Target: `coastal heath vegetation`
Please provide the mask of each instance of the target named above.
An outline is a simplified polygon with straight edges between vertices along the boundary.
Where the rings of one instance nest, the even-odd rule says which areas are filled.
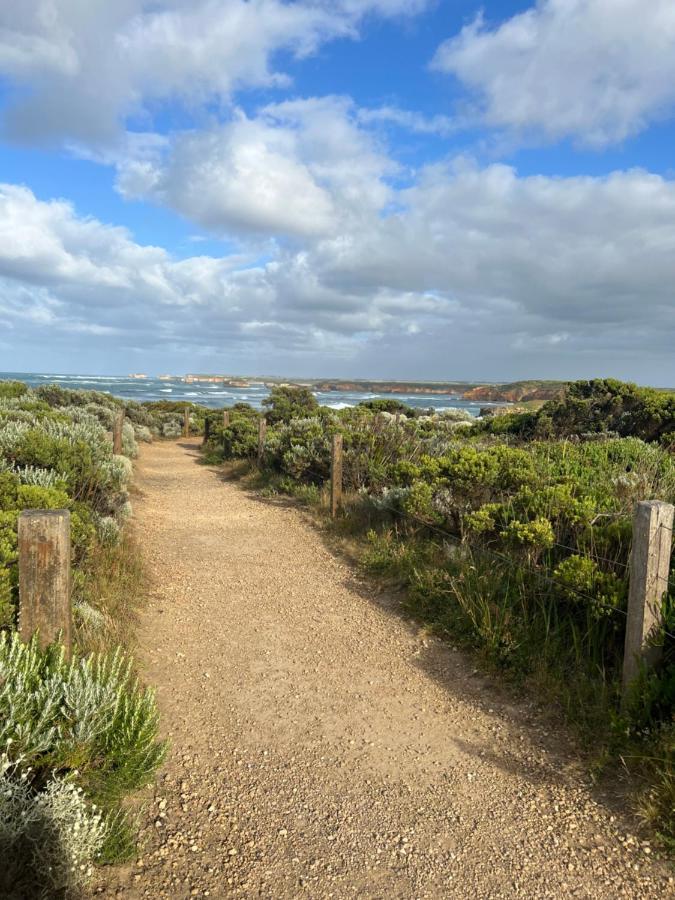
[[[479,654],[483,662],[532,692],[573,724],[591,754],[594,772],[611,768],[636,795],[636,809],[656,830],[665,845],[675,848],[675,561],[663,600],[662,658],[657,667],[638,678],[627,704],[621,705],[621,683],[633,510],[636,501],[654,499],[675,503],[674,395],[609,380],[572,383],[563,396],[544,404],[538,411],[472,419],[462,410],[426,413],[374,401],[341,411],[316,406],[291,388],[273,390],[266,407],[268,426],[260,468],[257,463],[259,413],[243,405],[232,409],[227,429],[214,419],[204,457],[212,462],[227,461],[239,475],[247,462],[251,480],[268,493],[285,492],[326,511],[332,434],[343,435],[343,512],[332,528],[359,544],[363,562],[372,573],[404,589],[406,609],[437,633]]]
[[[0,895],[15,897],[71,897],[88,880],[94,865],[127,858],[134,850],[135,826],[126,798],[151,781],[167,750],[158,737],[158,715],[152,690],[141,687],[133,673],[133,628],[143,593],[143,573],[138,550],[127,524],[131,514],[132,464],[140,443],[181,433],[183,410],[126,402],[121,455],[113,454],[110,430],[123,402],[107,394],[45,385],[32,390],[21,382],[0,382],[0,852],[7,863],[0,874]],[[72,661],[66,661],[58,644],[41,650],[35,640],[23,645],[17,635],[18,575],[17,523],[22,509],[61,509],[70,510],[75,646]]]

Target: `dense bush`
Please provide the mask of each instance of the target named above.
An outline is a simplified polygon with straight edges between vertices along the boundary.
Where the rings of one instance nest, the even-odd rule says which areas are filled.
[[[222,424],[222,411],[215,412],[209,411],[210,425],[209,441],[204,450],[211,461],[220,461],[225,458],[230,459],[252,459],[257,454],[258,440],[258,425],[261,415],[248,404],[238,403],[228,410],[230,423],[226,429]]]
[[[362,401],[358,405],[374,412],[384,412],[403,415],[407,417],[414,417],[416,411],[411,407],[402,401],[392,398],[377,398],[368,400]]]
[[[41,652],[35,640],[24,645],[17,634],[0,633],[0,823],[0,847],[14,863],[0,875],[0,888],[7,877],[13,880],[3,886],[14,887],[24,879],[34,879],[34,888],[61,890],[83,881],[92,862],[109,857],[129,829],[121,802],[127,794],[149,783],[165,755],[165,745],[157,739],[158,716],[152,692],[140,689],[131,674],[131,663],[120,654],[65,660],[62,648],[52,646]]]
[[[263,400],[263,405],[266,410],[266,419],[271,424],[283,422],[288,422],[292,419],[311,415],[318,410],[318,402],[310,389],[297,386],[274,386],[271,390],[270,395]]]
[[[203,434],[205,420],[209,413],[206,408],[186,401],[173,401],[165,400],[160,401],[145,402],[141,406],[142,413],[132,408],[127,410],[127,414],[135,423],[147,425],[155,435],[170,438],[179,437],[182,433],[185,409],[190,411],[190,426],[191,434]]]
[[[131,467],[127,458],[113,455],[110,439],[97,417],[86,411],[84,402],[72,408],[60,406],[55,408],[35,406],[31,394],[23,394],[21,407],[0,408],[0,625],[11,626],[16,615],[17,561],[16,541],[18,516],[26,508],[68,508],[71,513],[71,533],[76,574],[96,545],[102,531],[100,523],[105,520],[122,521],[128,514]],[[130,455],[136,451],[133,429],[128,425],[123,446]],[[63,389],[59,389],[55,401],[63,403]],[[109,540],[110,526],[102,526]]]
[[[544,439],[610,433],[620,436],[632,436],[648,441],[670,442],[675,431],[675,393],[642,387],[609,379],[574,382],[568,386],[562,398],[547,402],[537,412],[506,415],[486,419],[483,429],[496,434],[511,434],[526,439]]]
[[[229,427],[223,432],[223,450],[228,458],[251,458],[257,453],[258,439],[258,428],[257,419],[242,416],[233,418]]]
[[[0,399],[15,399],[22,396],[28,392],[28,387],[23,382],[7,380],[8,381],[0,381]]]
[[[119,548],[122,559],[113,561],[130,510],[129,489],[132,473],[130,459],[138,453],[138,440],[147,441],[176,421],[180,433],[182,418],[169,412],[150,410],[140,404],[128,402],[123,430],[123,456],[113,455],[110,429],[122,402],[101,392],[70,390],[47,384],[34,391],[16,383],[0,382],[0,392],[9,385],[0,398],[0,627],[10,627],[15,623],[17,599],[17,521],[22,508],[69,508],[71,515],[76,634],[98,649],[120,634],[120,625],[104,608],[117,591],[97,570],[97,566],[115,564],[120,584],[125,582],[124,558],[130,558],[124,547]],[[135,600],[133,590],[127,600],[115,599],[116,611],[126,617]]]

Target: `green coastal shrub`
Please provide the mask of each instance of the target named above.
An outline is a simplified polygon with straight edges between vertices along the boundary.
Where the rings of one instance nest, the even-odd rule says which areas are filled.
[[[667,435],[675,430],[675,392],[640,387],[612,379],[596,379],[589,381],[578,381],[567,386],[562,398],[548,401],[537,412],[493,417],[484,420],[480,427],[487,432],[504,434],[509,433],[525,439],[565,438],[574,435],[597,435],[605,433],[637,437],[647,441],[667,440]]]
[[[225,459],[250,459],[256,455],[258,444],[258,427],[256,418],[239,416],[232,419],[230,425],[222,430],[222,448]]]
[[[263,400],[263,406],[266,410],[265,416],[269,424],[276,424],[282,422],[287,423],[294,419],[310,416],[318,411],[318,402],[309,388],[293,386],[273,386],[270,395]]]
[[[102,557],[97,549],[109,549],[119,542],[121,527],[130,513],[129,490],[132,475],[131,456],[137,453],[136,435],[148,439],[148,425],[134,425],[126,418],[123,433],[123,450],[129,456],[113,454],[109,428],[121,405],[120,401],[99,392],[66,390],[57,385],[44,385],[34,391],[27,389],[6,391],[14,396],[0,400],[0,627],[15,627],[17,598],[17,525],[20,511],[30,508],[66,508],[70,510],[74,584],[95,610],[88,620],[87,637],[97,647],[102,644],[92,631],[96,620],[100,622],[101,636],[118,632],[97,610],[98,604],[87,589],[86,580],[95,579],[92,562]],[[129,403],[130,411],[138,418],[153,422],[152,414],[138,404]],[[88,606],[81,603],[76,607],[76,620],[87,613]]]
[[[28,393],[29,389],[25,383],[18,381],[6,380],[8,381],[0,381],[0,400],[9,400],[19,398]]]
[[[159,434],[163,437],[171,439],[180,437],[182,433],[182,423],[180,419],[172,415],[168,415],[161,422],[159,430]]]
[[[325,480],[329,476],[330,466],[330,438],[319,419],[313,418],[295,418],[280,426],[276,431],[271,433],[266,443],[266,458],[271,457],[272,463],[279,472],[300,481],[316,482]]]
[[[134,422],[133,427],[134,434],[136,441],[144,443],[151,443],[153,438],[151,428],[142,424],[135,424]]]
[[[408,417],[414,417],[415,413],[415,409],[401,401],[394,398],[376,398],[359,402],[359,406],[377,413],[384,413],[399,414]]]
[[[138,445],[136,439],[136,432],[134,427],[129,421],[125,420],[123,425],[122,434],[122,449],[124,456],[130,459],[135,459],[138,455]]]
[[[158,716],[153,691],[140,688],[132,673],[130,660],[120,653],[91,655],[66,661],[62,647],[54,645],[40,651],[36,639],[27,644],[22,643],[17,633],[0,633],[0,754],[15,778],[20,778],[34,797],[38,797],[47,789],[55,774],[80,788],[88,800],[100,807],[102,821],[108,824],[106,839],[113,841],[124,820],[122,801],[126,796],[151,782],[166,753],[166,744],[157,738]],[[101,853],[107,852],[103,841]]]

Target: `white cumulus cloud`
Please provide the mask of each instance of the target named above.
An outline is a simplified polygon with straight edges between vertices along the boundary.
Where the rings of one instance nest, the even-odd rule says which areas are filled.
[[[64,138],[88,146],[103,146],[118,138],[123,124],[132,115],[151,122],[157,104],[180,101],[185,107],[198,108],[207,103],[228,104],[233,91],[241,88],[288,84],[288,76],[276,66],[276,56],[281,50],[300,58],[316,52],[323,43],[341,37],[357,37],[359,27],[368,15],[387,17],[417,15],[427,4],[427,0],[299,0],[292,2],[276,0],[100,0],[23,0],[0,4],[0,71],[18,88],[5,115],[5,127],[12,136],[23,141],[52,141]]]
[[[489,25],[481,15],[438,48],[432,66],[453,75],[477,96],[478,114],[488,125],[550,140],[572,137],[581,143],[599,147],[632,136],[672,110],[675,103],[675,4],[670,0],[540,0],[533,7],[497,25]]]
[[[239,112],[231,122],[176,135],[172,141],[134,141],[128,147],[128,151],[118,161],[118,188],[125,197],[146,199],[169,206],[204,227],[220,233],[256,232],[266,235],[314,236],[333,233],[375,214],[386,205],[392,194],[385,179],[398,168],[359,125],[353,104],[344,98],[327,97],[288,101],[267,106],[252,119]]]

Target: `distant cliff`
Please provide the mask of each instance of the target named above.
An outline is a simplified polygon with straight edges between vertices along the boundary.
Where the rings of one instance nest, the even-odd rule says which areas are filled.
[[[534,400],[545,401],[561,396],[567,383],[563,382],[526,381],[512,383],[492,385],[480,385],[469,389],[463,393],[463,399],[480,401],[501,402],[508,402],[515,403]]]
[[[186,383],[217,383],[229,387],[247,388],[250,387],[250,382],[242,379],[232,378],[228,376],[214,375],[187,374],[181,379]]]
[[[458,382],[434,382],[424,383],[352,381],[331,380],[312,382],[312,389],[318,391],[344,391],[369,392],[381,394],[391,393],[437,395],[449,395],[461,399],[483,402],[505,402],[514,403],[532,400],[550,400],[561,394],[565,387],[566,382],[534,381],[526,381],[494,384]]]
[[[333,380],[335,381],[326,381],[312,382],[311,386],[314,391],[364,392],[381,393],[428,394],[452,395],[458,397],[462,396],[467,387],[467,383],[424,383],[349,381]]]
[[[182,379],[187,383],[219,383],[231,387],[249,387],[251,383],[264,383],[269,387],[276,385],[300,385],[322,392],[355,392],[380,394],[408,394],[439,395],[480,402],[513,403],[529,401],[546,401],[559,396],[565,388],[566,382],[541,381],[533,380],[505,383],[465,382],[418,382],[327,379],[300,381],[265,376],[262,382],[260,378],[251,378],[227,375],[189,374]]]

